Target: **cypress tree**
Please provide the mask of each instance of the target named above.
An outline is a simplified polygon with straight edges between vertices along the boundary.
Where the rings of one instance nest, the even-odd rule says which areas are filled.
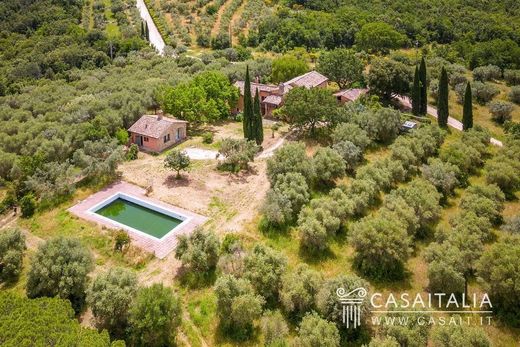
[[[419,77],[421,85],[420,89],[421,93],[420,102],[420,114],[425,115],[426,115],[427,111],[427,77],[426,64],[424,58],[425,57],[422,57],[419,70]]]
[[[473,122],[472,101],[472,93],[470,83],[468,82],[466,86],[465,94],[464,96],[463,115],[462,122],[464,131],[468,130],[473,127]]]
[[[243,99],[244,101],[243,122],[243,126],[244,138],[248,140],[254,140],[254,135],[252,129],[252,122],[254,117],[254,113],[251,92],[251,86],[248,66],[246,66],[246,73],[244,85],[244,95]]]
[[[254,136],[257,144],[260,145],[262,144],[264,138],[263,133],[263,128],[261,110],[260,100],[258,88],[257,87],[256,92],[254,99]]]
[[[149,32],[149,30],[147,22],[145,22],[145,36],[147,41],[150,41]]]
[[[415,71],[413,84],[412,95],[412,113],[416,116],[420,115],[421,95],[421,87],[419,73],[419,69],[417,65],[416,64]]]
[[[447,72],[443,66],[441,73],[439,81],[438,98],[438,125],[443,128],[447,127],[449,115],[449,94],[448,79]]]
[[[145,37],[145,33],[144,24],[142,20],[141,23],[141,38],[144,39]]]

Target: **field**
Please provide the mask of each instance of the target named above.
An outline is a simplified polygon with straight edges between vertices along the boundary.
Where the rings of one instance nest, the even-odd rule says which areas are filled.
[[[212,46],[217,38],[227,40],[230,36],[234,45],[239,44],[239,38],[247,33],[249,29],[256,26],[261,16],[268,14],[271,10],[266,5],[263,0],[195,0],[186,1],[170,0],[147,0],[146,2],[159,29],[168,44],[174,47],[181,45],[187,46],[190,53],[198,53],[203,49]]]
[[[269,185],[265,175],[265,159],[256,160],[250,171],[236,175],[216,171],[214,161],[197,161],[181,180],[174,180],[172,173],[163,168],[163,159],[166,154],[155,156],[141,153],[138,160],[127,162],[120,167],[123,180],[144,187],[152,187],[151,196],[207,216],[211,219],[204,227],[222,236],[230,232],[236,233],[248,248],[258,243],[263,243],[277,250],[286,256],[289,262],[289,271],[302,261],[328,278],[342,274],[357,273],[353,265],[354,249],[347,242],[348,229],[340,233],[332,240],[328,251],[317,257],[303,253],[297,241],[300,235],[295,227],[281,233],[263,233],[258,227],[260,219],[259,209]],[[66,210],[69,206],[91,194],[96,188],[78,190],[73,199],[51,210],[39,213],[30,219],[15,222],[24,230],[27,237],[29,251],[25,259],[26,264],[37,245],[48,238],[60,235],[79,237],[95,254],[96,268],[92,275],[113,266],[125,266],[137,270],[140,283],[144,285],[160,282],[173,286],[183,297],[184,314],[178,341],[180,346],[228,346],[237,344],[219,332],[216,317],[216,298],[210,283],[201,285],[193,282],[191,276],[182,272],[179,261],[171,254],[161,261],[132,247],[123,254],[113,251],[112,232],[73,217]],[[403,291],[426,293],[428,282],[426,274],[427,265],[422,256],[424,248],[432,241],[428,238],[418,242],[415,253],[407,262],[407,267],[410,271],[403,282],[371,282],[373,290],[397,294]],[[495,323],[485,329],[496,346],[512,346],[520,336],[519,331]],[[215,143],[224,137],[240,137],[241,124],[232,122],[210,127],[216,136]],[[439,225],[447,225],[449,218],[458,213],[458,203],[465,189],[457,189],[455,195],[444,205]],[[179,148],[197,147],[212,150],[216,148],[216,144],[204,144],[201,137],[193,136]],[[387,157],[389,153],[385,146],[368,151],[366,164]],[[518,199],[506,203],[504,217],[516,214],[520,208]],[[10,289],[22,293],[27,269],[25,265],[20,281]],[[266,135],[265,149],[278,142],[283,132],[276,132],[274,139]],[[452,131],[445,140],[446,145],[460,138],[460,132]],[[258,331],[246,345],[259,345],[263,338]],[[484,180],[478,171],[470,180],[470,184],[480,183]],[[82,316],[83,325],[90,325],[91,314],[87,310]],[[320,144],[310,140],[306,151],[313,153]],[[479,285],[473,280],[470,284],[471,290],[479,292]],[[291,336],[296,335],[296,325],[290,325]],[[498,238],[503,232],[495,228],[494,232]],[[374,213],[379,209],[376,205],[368,214]],[[349,185],[348,177],[341,182]],[[269,135],[269,126],[264,129]]]

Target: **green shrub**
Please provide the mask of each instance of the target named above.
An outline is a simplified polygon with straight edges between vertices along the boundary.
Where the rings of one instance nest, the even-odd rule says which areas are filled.
[[[516,104],[520,104],[520,85],[516,85],[512,87],[508,95],[510,101],[516,103]]]
[[[138,159],[138,155],[139,149],[137,144],[131,144],[127,152],[126,157],[127,160],[134,160]]]
[[[31,217],[34,213],[36,209],[36,201],[35,197],[31,194],[26,195],[20,199],[20,205],[22,216],[23,217],[27,218]]]
[[[0,233],[0,282],[11,281],[17,278],[21,271],[23,260],[23,254],[26,248],[25,241],[25,237],[18,229],[10,229]]]
[[[211,144],[214,140],[214,135],[213,133],[208,131],[209,132],[204,132],[202,135],[203,143],[207,144]]]

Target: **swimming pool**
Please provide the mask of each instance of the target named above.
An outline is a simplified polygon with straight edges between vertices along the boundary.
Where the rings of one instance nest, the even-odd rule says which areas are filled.
[[[121,228],[137,232],[156,239],[161,239],[187,221],[188,217],[136,197],[131,196],[123,193],[117,193],[104,201],[91,208],[90,212],[96,214],[101,218],[107,220]]]

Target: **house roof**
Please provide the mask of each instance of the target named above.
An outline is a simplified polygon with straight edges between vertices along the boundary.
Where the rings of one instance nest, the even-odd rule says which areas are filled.
[[[265,103],[270,104],[278,106],[282,103],[282,97],[277,95],[269,95],[261,102]]]
[[[324,82],[328,81],[328,78],[318,72],[314,70],[301,75],[296,77],[284,83],[285,86],[299,87],[312,88],[318,86]]]
[[[251,82],[251,95],[255,95],[257,88],[261,93],[262,91],[269,92],[273,92],[278,90],[278,86],[274,85],[263,84],[254,82]],[[241,95],[244,95],[244,87],[245,81],[235,81],[234,86],[238,87]]]
[[[154,138],[160,138],[163,133],[173,124],[187,124],[186,121],[176,119],[163,116],[161,117],[158,115],[143,115],[140,119],[135,122],[128,130],[128,131],[136,133],[142,135]]]
[[[349,89],[341,90],[338,92],[334,94],[334,96],[338,96],[346,98],[352,101],[356,100],[357,99],[362,95],[367,93],[369,89],[363,88],[355,88],[353,89]]]

